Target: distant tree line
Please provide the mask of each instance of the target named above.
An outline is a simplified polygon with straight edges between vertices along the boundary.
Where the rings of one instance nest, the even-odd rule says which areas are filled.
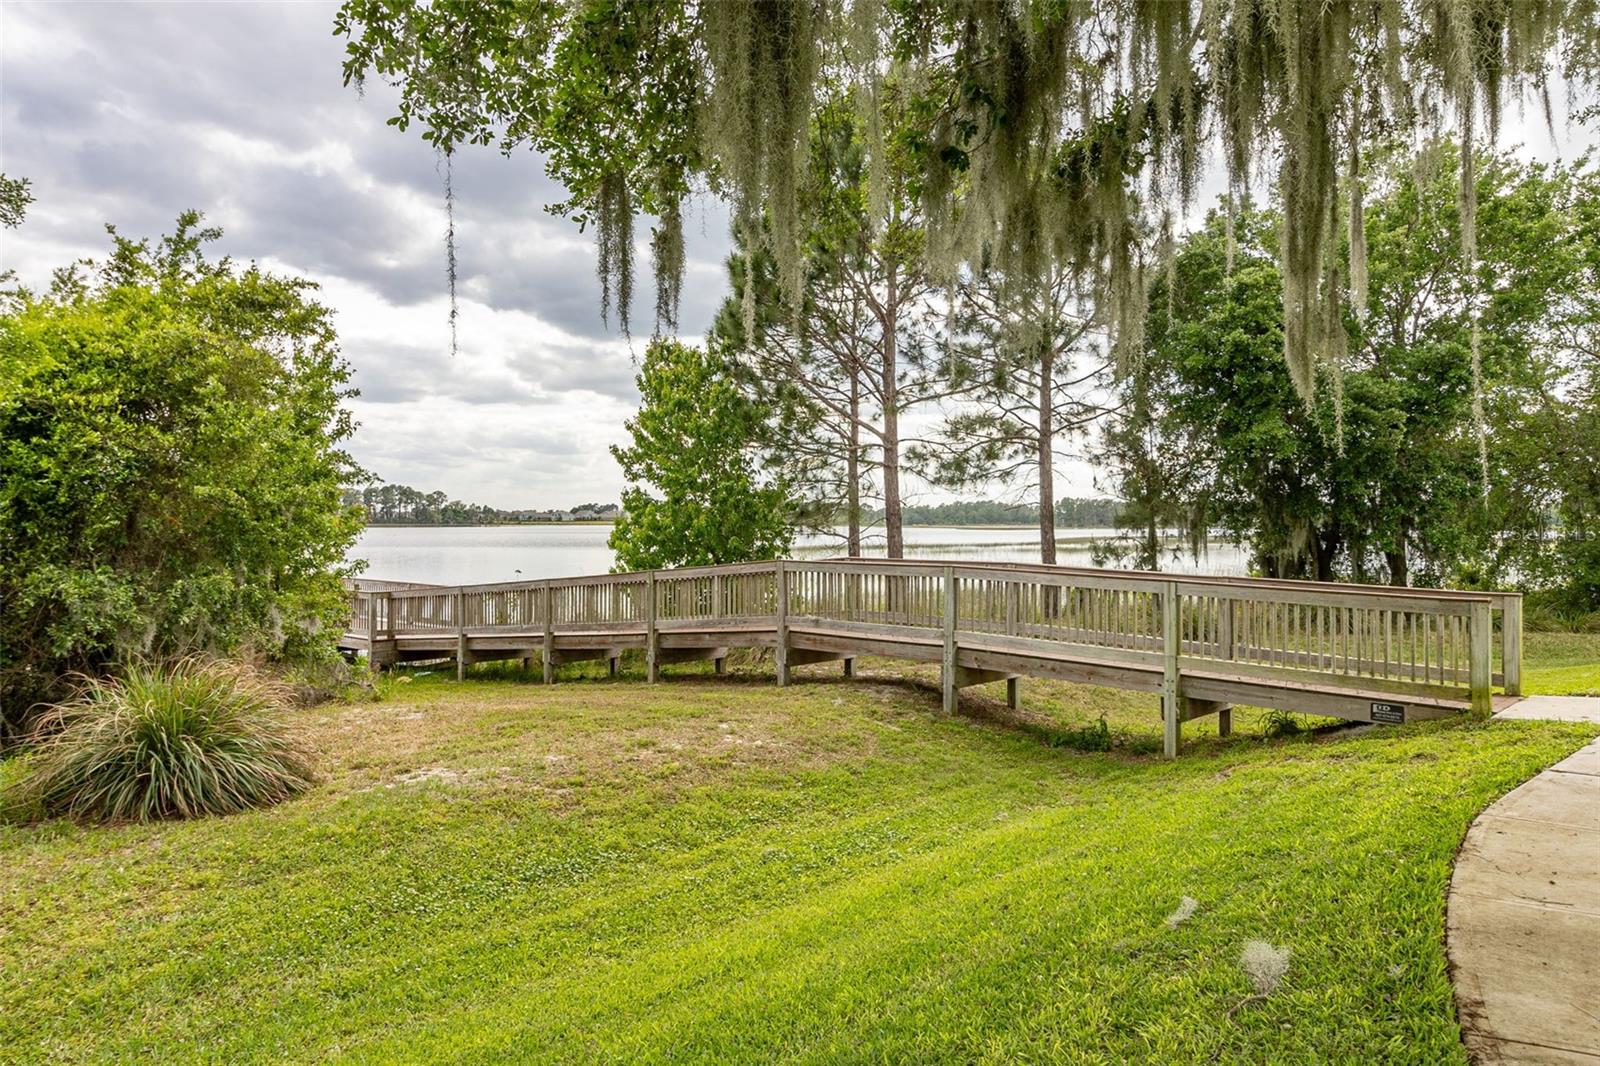
[[[343,495],[345,505],[360,509],[367,525],[480,525],[532,521],[564,520],[564,516],[576,515],[580,518],[615,518],[618,505],[594,502],[579,504],[565,510],[501,509],[449,499],[443,491],[425,492],[405,485],[385,483],[346,488]]]
[[[404,485],[387,483],[347,489],[345,493],[345,503],[362,508],[367,524],[472,525],[493,524],[503,520],[500,511],[491,507],[449,499],[443,491],[426,492]]]
[[[905,505],[902,510],[903,521],[908,525],[937,526],[1036,525],[1039,521],[1039,509],[1036,505],[986,500],[949,502],[931,505]],[[1075,528],[1114,528],[1117,523],[1119,502],[1113,499],[1064,497],[1054,502],[1054,519],[1056,527]],[[873,525],[882,520],[884,512],[874,509],[864,512],[864,518]]]

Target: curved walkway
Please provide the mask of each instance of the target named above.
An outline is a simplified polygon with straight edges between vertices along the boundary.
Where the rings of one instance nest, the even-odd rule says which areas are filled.
[[[1469,829],[1454,868],[1448,900],[1448,950],[1464,1039],[1473,1060],[1480,1063],[1600,1065],[1600,739],[1513,790],[1482,813]],[[1564,700],[1556,707],[1534,696],[1504,717],[1600,719],[1600,700]]]

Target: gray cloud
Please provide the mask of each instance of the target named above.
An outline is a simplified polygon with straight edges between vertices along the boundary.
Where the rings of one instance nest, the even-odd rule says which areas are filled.
[[[545,209],[567,195],[533,152],[464,147],[452,160],[462,312],[459,356],[450,356],[444,310],[444,194],[438,158],[417,134],[387,127],[395,92],[376,82],[363,95],[341,84],[344,42],[331,34],[335,4],[122,4],[0,6],[0,153],[6,173],[32,178],[37,201],[23,227],[0,241],[0,268],[15,267],[26,283],[44,283],[50,270],[78,256],[105,254],[107,222],[129,237],[159,236],[182,209],[197,208],[227,231],[217,251],[321,280],[358,387],[356,456],[385,477],[506,505],[617,493],[621,477],[606,450],[637,400],[628,345],[600,320],[593,240]],[[710,202],[688,212],[688,275],[680,324],[685,335],[704,332],[725,294],[726,211]],[[654,295],[645,248],[650,220],[641,218],[632,351],[639,353],[653,324]]]
[[[52,47],[7,46],[1,139],[8,171],[31,176],[40,199],[29,235],[89,252],[103,248],[100,226],[109,221],[129,235],[164,232],[178,212],[192,206],[229,225],[222,250],[243,258],[271,257],[297,269],[361,282],[402,307],[435,297],[444,290],[443,185],[435,153],[415,135],[385,126],[395,95],[385,84],[369,84],[365,97],[341,85],[342,41],[331,36],[333,5],[94,5],[8,7],[5,22]],[[568,333],[598,339],[619,335],[601,322],[592,243],[544,208],[566,197],[533,152],[465,147],[452,162],[457,211],[458,283],[493,308],[529,311]],[[717,226],[690,240],[691,269],[718,268],[726,226],[719,211]],[[717,304],[701,285],[686,289],[684,332],[704,331]],[[655,298],[642,254],[634,330],[648,333]],[[347,153],[349,166],[320,166],[306,156]],[[242,159],[216,150],[218,139],[253,147]],[[425,205],[426,220],[400,204]]]
[[[639,398],[634,383],[636,369],[628,355],[614,349],[604,349],[578,342],[574,343],[551,343],[538,349],[516,353],[510,358],[511,365],[528,379],[557,394],[573,391],[585,391],[633,405]]]

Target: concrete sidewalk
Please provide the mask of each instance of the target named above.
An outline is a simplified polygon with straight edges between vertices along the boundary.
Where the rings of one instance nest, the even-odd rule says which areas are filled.
[[[1497,711],[1492,717],[1499,719],[1577,721],[1600,723],[1600,698],[1577,696],[1555,696],[1537,695],[1521,698]]]
[[[1599,739],[1525,783],[1485,810],[1470,828],[1456,862],[1449,893],[1447,924],[1448,950],[1464,1041],[1476,1063],[1600,1065],[1600,743]],[[1600,722],[1600,699],[1533,697],[1495,716],[1513,718],[1558,718]]]

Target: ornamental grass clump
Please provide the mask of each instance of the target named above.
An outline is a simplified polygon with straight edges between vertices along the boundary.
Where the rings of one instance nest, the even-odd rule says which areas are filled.
[[[115,677],[88,680],[75,698],[44,713],[34,733],[38,745],[21,780],[11,785],[22,793],[14,798],[47,816],[63,815],[85,821],[136,822],[231,813],[274,804],[304,791],[314,780],[309,753],[298,743],[286,718],[287,690],[243,665],[215,660],[187,659],[171,664],[134,664]]]

